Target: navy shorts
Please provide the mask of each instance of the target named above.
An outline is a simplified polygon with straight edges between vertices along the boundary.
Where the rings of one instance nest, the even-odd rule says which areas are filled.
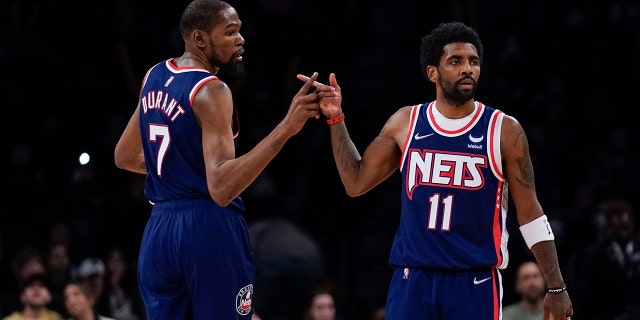
[[[231,208],[221,208],[210,199],[198,199],[164,202],[155,204],[143,234],[138,263],[138,275],[139,285],[148,318],[156,320],[195,319],[250,319],[252,314],[251,301],[253,293],[254,267],[252,250],[247,225],[241,213]]]
[[[436,271],[421,269],[396,268],[393,275],[389,289],[385,314],[385,320],[395,320],[418,319],[424,320],[441,319],[457,319],[496,320],[500,319],[501,302],[502,292],[501,276],[497,268],[486,268],[486,270],[462,271]]]

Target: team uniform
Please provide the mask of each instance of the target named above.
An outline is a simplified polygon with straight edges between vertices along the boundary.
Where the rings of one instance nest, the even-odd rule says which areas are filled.
[[[202,147],[202,131],[191,108],[191,104],[197,92],[206,82],[219,79],[206,70],[197,68],[177,68],[171,58],[152,67],[145,76],[140,97],[140,125],[147,172],[144,194],[153,205],[152,212],[144,231],[140,250],[138,279],[147,314],[150,319],[250,319],[254,272],[253,257],[247,225],[242,215],[244,206],[240,197],[236,198],[226,207],[220,207],[211,198],[207,186],[205,165]]]
[[[413,319],[460,319],[497,320],[501,318],[502,283],[499,269],[505,269],[508,263],[506,218],[508,201],[507,182],[502,171],[500,147],[501,126],[504,113],[476,101],[475,111],[463,119],[447,119],[436,110],[434,101],[412,107],[410,124],[403,150],[400,168],[403,183],[400,223],[392,246],[389,262],[395,269],[389,290],[385,318],[390,320]]]

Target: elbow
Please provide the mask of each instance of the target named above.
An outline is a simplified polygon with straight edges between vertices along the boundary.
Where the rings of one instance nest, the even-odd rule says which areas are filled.
[[[114,163],[117,168],[121,169],[125,169],[128,167],[128,163],[129,163],[126,159],[116,153],[114,156]]]
[[[121,169],[128,170],[134,165],[135,157],[130,153],[126,152],[126,150],[118,145],[117,145],[114,152],[114,163],[117,168]]]
[[[212,199],[218,206],[222,207],[226,207],[230,204],[232,199],[228,198],[220,197],[216,197],[212,195],[211,194]]]
[[[354,191],[349,189],[345,189],[346,193],[349,197],[356,197],[360,195],[359,193],[355,192]]]
[[[132,157],[125,156],[119,155],[116,153],[114,157],[114,163],[117,168],[125,170],[133,171],[136,166],[136,159]]]
[[[222,207],[226,207],[237,197],[232,194],[228,192],[228,188],[226,191],[224,188],[213,188],[209,187],[209,192],[210,196],[215,203],[219,206]]]
[[[345,189],[346,193],[349,197],[356,197],[366,193],[367,190],[365,190],[352,186],[345,185]]]
[[[359,196],[365,193],[351,192],[347,192],[347,195],[350,197],[354,198]]]
[[[114,163],[117,168],[125,170],[136,173],[145,174],[146,172],[146,168],[145,164],[144,159],[140,159],[128,157],[120,157],[116,156],[114,159]]]

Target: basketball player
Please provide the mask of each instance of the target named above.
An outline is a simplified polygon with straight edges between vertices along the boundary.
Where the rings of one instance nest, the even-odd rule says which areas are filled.
[[[525,133],[517,120],[496,109],[474,100],[483,52],[482,44],[476,31],[461,23],[443,23],[422,39],[420,64],[425,77],[436,86],[436,100],[401,108],[390,117],[378,135],[361,155],[350,138],[345,123],[340,98],[320,93],[321,110],[329,122],[334,158],[343,184],[348,195],[354,197],[366,193],[399,169],[402,177],[400,224],[393,243],[389,263],[395,270],[388,293],[385,318],[389,320],[414,319],[455,319],[496,320],[500,318],[502,289],[500,270],[508,265],[506,218],[509,191],[515,203],[520,230],[541,268],[549,288],[544,301],[545,319],[569,319],[574,311],[559,267],[553,233],[537,199],[532,165]],[[329,76],[330,84],[341,93],[334,73]],[[299,76],[300,80],[308,81],[309,77]]]
[[[145,195],[154,207],[145,228],[140,249],[138,277],[140,289],[149,319],[251,319],[254,267],[247,226],[242,215],[244,208],[240,195],[255,179],[279,152],[287,140],[299,132],[309,117],[320,117],[317,92],[334,89],[329,86],[315,86],[315,92],[309,90],[317,74],[304,84],[295,96],[285,117],[266,137],[247,153],[236,158],[234,140],[238,133],[233,129],[234,109],[232,95],[228,86],[216,76],[221,67],[242,62],[245,41],[240,32],[241,21],[236,10],[227,3],[219,0],[196,0],[188,4],[181,17],[180,29],[185,45],[184,55],[160,62],[148,70],[143,81],[138,104],[115,149],[115,164],[119,168],[146,175]]]

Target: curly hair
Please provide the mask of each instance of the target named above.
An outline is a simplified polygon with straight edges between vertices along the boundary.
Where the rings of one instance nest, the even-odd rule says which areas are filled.
[[[430,65],[433,66],[438,66],[441,58],[444,53],[444,47],[451,43],[459,42],[472,44],[476,47],[481,63],[483,59],[483,46],[477,31],[461,22],[449,22],[447,23],[441,23],[427,35],[422,38],[420,50],[420,63],[423,74],[426,78],[426,67]]]
[[[220,20],[220,12],[227,9],[232,8],[232,6],[226,2],[219,0],[194,0],[186,7],[181,16],[179,25],[179,29],[184,39],[195,30],[211,31]]]

